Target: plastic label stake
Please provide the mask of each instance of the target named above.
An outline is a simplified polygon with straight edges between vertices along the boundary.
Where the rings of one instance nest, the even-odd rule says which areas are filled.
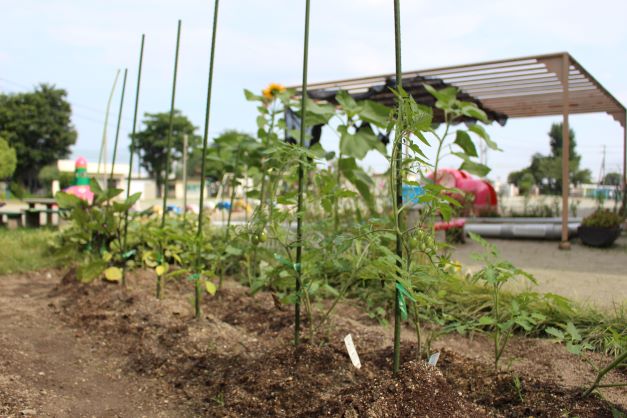
[[[344,339],[345,344],[350,358],[352,363],[357,369],[361,369],[361,363],[357,352],[354,344],[352,338],[351,334],[348,334]]]
[[[441,352],[437,352],[435,353],[434,353],[429,357],[428,364],[434,367],[436,366],[439,359],[440,353]]]

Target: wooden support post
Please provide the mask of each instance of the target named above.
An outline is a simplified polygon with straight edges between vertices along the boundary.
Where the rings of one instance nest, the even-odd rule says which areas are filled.
[[[627,216],[627,114],[625,114],[622,126],[624,135],[623,142],[623,165],[622,188],[622,205],[621,212],[623,216]]]
[[[562,228],[561,241],[558,248],[565,250],[570,249],[570,244],[568,235],[569,197],[569,168],[570,158],[569,151],[570,147],[569,126],[569,72],[570,64],[569,55],[565,53],[562,59],[562,71],[561,78],[563,89],[563,115],[562,138]]]

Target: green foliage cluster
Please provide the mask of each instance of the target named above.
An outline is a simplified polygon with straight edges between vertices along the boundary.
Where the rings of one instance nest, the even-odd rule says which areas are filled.
[[[591,227],[614,228],[618,227],[622,223],[624,219],[622,216],[608,209],[599,208],[593,213],[582,220],[582,225]]]
[[[534,184],[538,186],[542,194],[561,194],[562,186],[562,152],[563,144],[561,123],[553,123],[548,134],[550,141],[551,153],[547,156],[537,153],[532,156],[532,160],[530,166],[520,171],[516,171],[509,174],[508,179],[509,183],[517,185],[524,195]],[[591,182],[591,172],[587,169],[580,169],[581,156],[576,151],[576,143],[574,130],[570,129],[569,156],[570,162],[569,166],[570,182],[575,185]]]
[[[4,179],[8,178],[12,176],[16,168],[17,164],[17,158],[15,149],[11,147],[6,140],[0,137],[0,179]]]
[[[39,186],[38,175],[41,168],[69,155],[71,146],[76,142],[77,134],[71,122],[71,107],[66,98],[67,91],[45,84],[40,84],[33,92],[14,94],[0,94],[0,135],[7,140],[10,146],[14,148],[17,158],[17,163],[13,177],[15,181],[33,191]]]
[[[271,98],[246,92],[246,97],[258,107],[257,137],[229,131],[215,140],[205,160],[211,177],[230,187],[230,200],[233,204],[235,185],[245,187],[248,199],[259,202],[245,224],[234,225],[229,221],[234,205],[230,205],[226,226],[205,225],[201,239],[197,239],[197,220],[169,213],[163,228],[154,213],[135,213],[129,223],[128,243],[120,244],[124,213],[137,198],[116,202],[117,190],[101,190],[93,184],[97,196],[91,205],[59,193],[59,204],[69,212],[73,224],[62,233],[59,247],[80,254],[80,276],[86,280],[103,274],[110,280],[120,280],[123,268],[147,267],[164,279],[183,277],[198,284],[209,295],[219,291],[224,277],[232,276],[247,284],[252,292],[271,291],[279,304],[294,304],[299,300],[304,308],[309,342],[315,342],[339,302],[348,299],[360,301],[371,316],[385,323],[396,304],[401,320],[413,324],[418,344],[416,356],[425,359],[435,338],[443,332],[488,332],[495,342],[495,368],[514,332],[542,336],[547,325],[557,329],[570,320],[581,330],[582,340],[596,349],[612,351],[627,346],[624,316],[613,320],[580,313],[564,298],[527,292],[513,296],[501,288],[516,277],[532,278],[499,257],[494,248],[486,243],[485,268],[470,277],[462,276],[459,265],[450,258],[449,245],[435,240],[434,223],[441,219],[449,219],[461,205],[450,196],[457,191],[444,188],[425,175],[428,170],[437,171],[443,149],[450,149],[464,169],[484,176],[489,169],[476,161],[476,141],[485,141],[489,147],[497,149],[480,124],[461,125],[457,122],[466,117],[487,121],[484,113],[473,104],[457,100],[457,90],[431,91],[445,119],[444,130],[433,127],[433,109],[417,104],[409,94],[398,89],[399,108],[391,109],[368,101],[360,102],[340,91],[332,103],[308,102],[303,116],[293,91],[275,91]],[[394,135],[392,147],[407,150],[400,171],[407,185],[423,187],[418,222],[409,225],[405,215],[414,202],[386,205],[374,198],[372,178],[357,164],[370,150],[384,154],[390,161],[389,179],[390,195],[395,197],[395,158],[379,141],[380,135]],[[299,136],[286,119],[288,109],[311,126],[321,124],[339,134],[340,154],[328,153],[319,143],[303,148],[283,138]],[[304,165],[307,183],[302,243],[297,242],[294,225],[297,200],[298,162]],[[421,147],[434,143],[440,150],[434,162],[429,162]],[[297,263],[296,250],[299,243],[303,247],[302,259]],[[396,241],[400,234],[402,257],[396,253]],[[426,322],[435,324],[435,328],[421,326]],[[310,130],[306,143],[314,137]],[[295,287],[299,276],[301,288]]]
[[[171,175],[170,167],[166,169],[166,154],[170,115],[169,111],[161,113],[145,113],[143,123],[144,128],[135,134],[134,139],[135,150],[140,156],[141,165],[156,182],[159,196],[167,174]],[[197,150],[201,139],[196,133],[197,127],[176,109],[173,114],[170,161],[175,162],[181,160],[183,154],[184,136],[187,136],[188,150],[193,162],[196,155],[193,150]]]

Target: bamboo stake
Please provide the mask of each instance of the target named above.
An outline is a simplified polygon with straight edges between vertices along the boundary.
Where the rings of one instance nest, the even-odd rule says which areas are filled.
[[[170,112],[169,117],[169,124],[166,142],[166,151],[165,172],[165,176],[163,184],[163,198],[161,224],[161,229],[165,228],[165,223],[167,211],[167,199],[169,182],[170,160],[172,141],[173,122],[175,110],[175,104],[176,88],[178,69],[179,52],[180,46],[181,22],[179,18],[177,28],[177,35],[173,77]],[[156,297],[161,300],[163,288],[163,279],[162,275],[157,275],[157,280]],[[163,247],[161,249],[161,256],[163,259]],[[160,244],[163,246],[163,242]]]
[[[296,262],[295,266],[296,272],[296,284],[295,323],[294,345],[298,345],[300,341],[300,298],[302,271],[302,223],[304,206],[303,204],[304,182],[304,169],[302,161],[299,158],[298,173],[298,190],[297,211]],[[308,53],[309,41],[310,1],[306,0],[305,23],[304,43],[303,64],[301,101],[301,115],[300,138],[299,144],[302,149],[305,144],[305,122],[307,87]]]
[[[396,89],[402,88],[401,50],[400,17],[400,0],[394,0],[395,47],[396,67]],[[394,327],[394,342],[393,371],[396,375],[400,366],[400,347],[401,313],[399,299],[401,296],[399,289],[395,285],[395,304]],[[397,145],[396,156],[396,185],[396,207],[401,208],[402,204],[402,144],[400,140]],[[401,220],[401,214],[397,212],[395,216],[399,218],[397,222],[396,242],[397,268],[402,269],[402,238],[400,230]]]
[[[110,175],[110,181],[114,180],[113,179],[116,160],[118,143],[121,124],[122,113],[123,111],[123,106],[125,95],[126,84],[127,80],[128,69],[125,67],[124,72],[121,96],[117,122],[113,153],[112,158],[112,163]]]
[[[102,140],[97,169],[97,176],[100,176],[101,161],[103,165],[103,175],[102,179],[103,183],[103,188],[107,189],[106,178],[107,143],[107,132],[110,109],[113,97],[119,76],[121,70],[117,69],[114,80],[107,103],[105,114],[105,119],[104,123]]]
[[[142,34],[141,41],[139,61],[137,81],[135,102],[133,120],[130,148],[129,168],[127,181],[126,194],[126,199],[130,198],[130,191],[133,163],[133,157],[135,150],[135,137],[137,125],[137,121],[139,98],[143,61],[143,56],[145,40],[145,34]],[[122,254],[125,254],[127,250],[128,221],[129,209],[126,209],[124,216],[123,250]],[[125,268],[123,268],[122,285],[126,285]]]
[[[195,280],[195,298],[194,302],[195,308],[195,316],[198,320],[200,316],[200,293],[201,293],[199,276],[200,272],[201,243],[203,238],[203,221],[205,182],[206,158],[210,121],[210,115],[212,91],[213,73],[215,53],[215,48],[219,7],[219,0],[215,0],[213,22],[208,81],[206,107],[202,149],[201,168],[201,176],[200,195],[198,219],[196,237],[197,244],[196,267],[197,278]]]

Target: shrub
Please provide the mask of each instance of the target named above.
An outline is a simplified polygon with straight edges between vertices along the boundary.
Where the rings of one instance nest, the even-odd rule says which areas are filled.
[[[582,226],[592,227],[615,228],[619,226],[623,220],[622,216],[607,209],[597,209],[594,213],[584,218],[582,222]]]

